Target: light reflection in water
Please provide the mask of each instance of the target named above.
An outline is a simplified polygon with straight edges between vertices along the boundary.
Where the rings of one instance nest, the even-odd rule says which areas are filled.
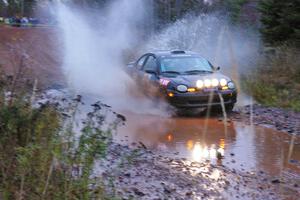
[[[127,123],[119,132],[115,139],[124,140],[128,144],[141,141],[149,148],[170,156],[174,156],[192,161],[200,161],[210,160],[219,164],[223,164],[231,168],[242,170],[251,170],[268,172],[274,175],[278,175],[283,171],[286,173],[292,173],[299,172],[300,168],[298,162],[300,159],[300,137],[295,138],[295,144],[291,150],[289,143],[292,139],[289,135],[281,133],[265,127],[250,126],[244,123],[239,122],[229,123],[227,136],[225,135],[223,123],[215,118],[208,119],[207,134],[203,138],[203,134],[205,127],[205,118],[160,118],[149,116],[145,116],[142,121],[140,115],[129,115]],[[284,166],[281,165],[284,160]],[[290,160],[295,161],[293,164]],[[284,156],[280,156],[283,152]]]
[[[221,154],[219,155],[224,156],[224,148],[225,144],[222,148],[221,144],[220,146],[217,150],[217,148],[215,145],[211,145],[211,147],[209,147],[205,145],[201,145],[201,143],[199,142],[195,142],[195,144],[191,149],[192,140],[188,140],[191,142],[189,143],[187,143],[187,149],[191,151],[193,161],[202,162],[200,161],[207,160],[213,160],[217,158],[218,156],[216,155]]]
[[[174,138],[173,134],[167,134],[167,141],[170,142],[174,139]]]
[[[214,169],[213,173],[210,175],[210,178],[216,180],[218,180],[220,178],[221,174],[221,173],[218,169]]]
[[[191,151],[192,150],[194,145],[194,141],[192,140],[187,140],[187,141],[186,145],[187,149]]]
[[[209,147],[206,145],[202,145],[201,143],[190,139],[191,140],[187,140],[186,145],[186,149],[191,152],[191,156],[193,161],[202,162],[200,161],[207,160],[212,160],[218,158],[218,153],[220,156],[224,156],[225,140],[220,138],[219,147],[218,149],[215,144],[213,144]],[[172,142],[174,139],[174,135],[171,133],[167,133],[166,136],[166,141],[168,142]],[[160,148],[162,150],[165,148],[161,148],[161,145]]]

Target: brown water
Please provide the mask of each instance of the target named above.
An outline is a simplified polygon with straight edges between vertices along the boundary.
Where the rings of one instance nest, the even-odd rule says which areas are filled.
[[[292,139],[290,135],[275,131],[269,128],[246,125],[240,122],[229,122],[227,128],[227,134],[225,134],[223,121],[219,121],[215,118],[208,119],[208,126],[206,135],[204,129],[205,119],[200,117],[174,118],[144,115],[127,114],[127,121],[125,126],[120,129],[115,139],[122,143],[129,144],[133,142],[141,142],[149,148],[166,155],[187,158],[188,160],[197,161],[210,160],[214,163],[223,164],[231,168],[243,171],[262,171],[274,176],[288,176],[299,177],[300,173],[300,138],[295,138],[295,142],[289,158],[288,158],[290,143]],[[216,157],[225,156],[221,160]]]

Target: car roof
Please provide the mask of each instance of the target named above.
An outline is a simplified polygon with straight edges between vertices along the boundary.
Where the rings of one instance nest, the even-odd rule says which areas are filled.
[[[181,55],[185,55],[189,56],[187,55],[194,56],[201,56],[198,53],[190,51],[180,50],[156,50],[158,51],[153,51],[148,53],[153,54],[158,57],[168,56]]]

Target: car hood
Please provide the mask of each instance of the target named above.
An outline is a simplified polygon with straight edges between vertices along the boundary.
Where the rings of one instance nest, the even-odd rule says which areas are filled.
[[[177,84],[181,84],[185,85],[189,87],[195,87],[198,80],[212,79],[214,78],[219,79],[219,80],[223,78],[228,81],[232,80],[230,78],[220,73],[213,73],[209,74],[201,74],[185,75],[169,76],[165,76],[161,78],[165,78],[169,80],[173,83]]]

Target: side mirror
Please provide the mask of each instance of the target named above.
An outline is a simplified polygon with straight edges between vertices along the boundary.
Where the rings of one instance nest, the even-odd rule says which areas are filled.
[[[136,62],[131,62],[127,64],[127,67],[134,67],[136,64]]]
[[[215,72],[216,71],[219,71],[220,70],[220,66],[216,67],[214,67]]]

